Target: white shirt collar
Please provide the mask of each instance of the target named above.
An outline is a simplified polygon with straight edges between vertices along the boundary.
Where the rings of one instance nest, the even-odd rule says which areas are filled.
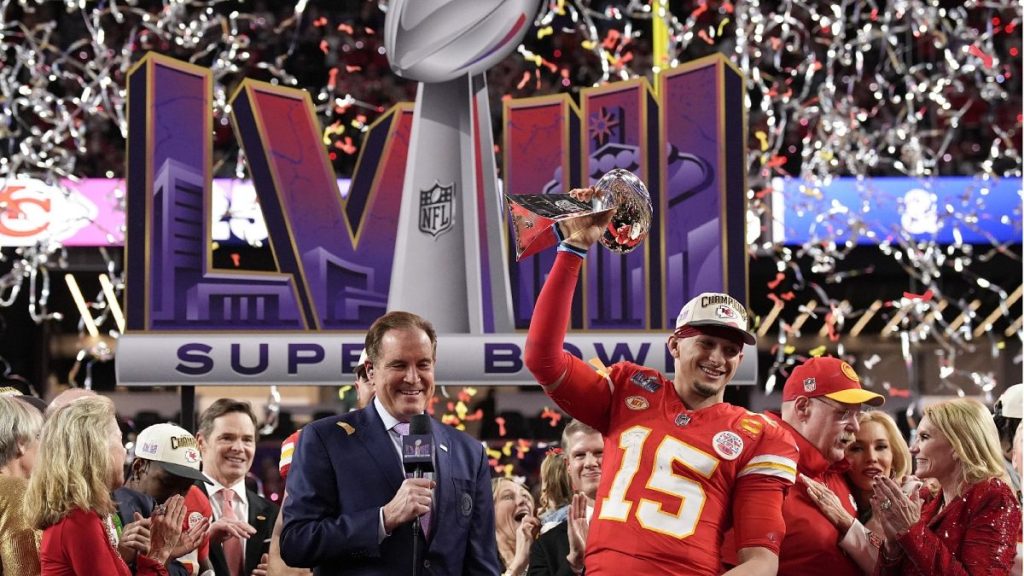
[[[390,414],[380,401],[379,397],[375,395],[373,400],[373,404],[384,425],[386,431],[391,431],[400,421]]]
[[[236,498],[247,508],[248,502],[244,476],[242,479],[229,488],[236,494]],[[217,494],[222,489],[226,487],[222,485],[215,479],[208,476],[213,483],[213,484],[207,486],[208,493],[211,495]]]
[[[384,425],[386,431],[390,431],[400,422],[391,415],[383,405],[378,397],[375,395],[373,400],[373,404]]]

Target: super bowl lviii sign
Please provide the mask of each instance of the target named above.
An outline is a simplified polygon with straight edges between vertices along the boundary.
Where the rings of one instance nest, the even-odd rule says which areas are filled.
[[[712,56],[660,74],[654,89],[642,78],[582,90],[578,104],[565,94],[504,102],[501,187],[494,160],[483,68],[471,65],[461,73],[421,81],[415,108],[403,103],[386,112],[368,130],[350,189],[343,197],[321,141],[322,130],[307,92],[246,79],[230,100],[233,125],[244,151],[266,224],[277,270],[273,273],[214,269],[211,254],[212,75],[209,70],[150,53],[132,69],[128,83],[129,104],[126,331],[117,351],[118,382],[123,385],[289,384],[337,384],[347,382],[362,347],[365,329],[387,309],[407,309],[429,318],[439,329],[437,376],[439,384],[520,384],[533,382],[522,361],[523,343],[535,300],[555,253],[551,250],[515,263],[500,194],[560,193],[591,184],[612,168],[628,169],[648,184],[655,213],[650,235],[644,246],[624,255],[597,248],[589,254],[565,348],[585,359],[630,360],[669,372],[673,367],[664,342],[682,303],[702,291],[726,291],[745,302],[747,280],[745,234],[745,118],[742,76],[724,57]],[[736,381],[754,381],[757,354],[748,353]],[[514,47],[523,33],[518,31],[505,43]]]

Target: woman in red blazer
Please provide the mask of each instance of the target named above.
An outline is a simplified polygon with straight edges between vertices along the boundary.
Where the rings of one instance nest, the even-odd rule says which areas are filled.
[[[926,408],[911,449],[920,478],[934,478],[942,488],[938,494],[922,504],[921,494],[904,495],[897,484],[889,478],[877,477],[872,505],[879,515],[886,539],[875,570],[876,575],[1002,576],[1009,574],[1014,559],[1016,538],[1021,530],[1021,512],[1015,496],[1006,481],[998,434],[988,410],[979,402],[967,399],[955,399]]]
[[[37,463],[30,480],[25,504],[31,520],[37,529],[43,530],[40,548],[41,576],[101,575],[131,576],[132,572],[118,551],[119,540],[114,522],[117,511],[109,493],[122,484],[125,455],[112,401],[104,397],[94,396],[78,399],[58,409],[43,426]],[[177,502],[169,503],[165,517],[142,521],[147,529],[124,531],[123,547],[131,550],[136,576],[166,575],[165,562],[178,539],[183,521],[184,509],[179,495]]]

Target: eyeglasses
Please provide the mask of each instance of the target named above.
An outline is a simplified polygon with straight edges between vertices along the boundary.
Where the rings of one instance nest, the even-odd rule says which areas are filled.
[[[816,400],[833,408],[836,416],[836,420],[838,423],[847,424],[851,423],[860,415],[860,408],[848,408],[841,404],[834,402],[823,397],[812,397],[811,400]]]

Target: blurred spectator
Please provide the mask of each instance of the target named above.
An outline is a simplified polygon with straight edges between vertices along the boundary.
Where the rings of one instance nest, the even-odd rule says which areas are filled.
[[[1012,487],[1015,493],[1021,493],[1021,479],[1019,474],[1012,463],[1013,441],[1015,433],[1024,416],[1024,384],[1017,384],[1008,388],[997,401],[993,408],[994,412],[993,419],[998,431],[1004,458],[1004,465]]]
[[[521,575],[528,569],[530,550],[533,542],[539,533],[540,523],[535,514],[535,506],[533,498],[529,491],[522,485],[509,478],[494,478],[492,482],[497,546],[500,564],[504,574]]]
[[[896,482],[886,477],[876,477],[872,506],[878,514],[886,538],[875,575],[984,574],[998,576],[1009,574],[1016,551],[1014,545],[1021,532],[1021,512],[1015,496],[1007,483],[997,431],[987,408],[976,400],[956,399],[927,407],[918,428],[918,438],[911,447],[919,477],[936,479],[942,490],[923,504],[921,491],[907,496]]]
[[[43,575],[108,575],[129,576],[132,572],[117,551],[118,541],[113,519],[115,508],[110,492],[122,485],[125,454],[113,405],[108,398],[95,397],[79,399],[55,411],[43,426],[37,464],[30,479],[25,506],[32,524],[43,532],[40,548],[40,562]],[[164,523],[154,524],[146,539],[134,540],[136,575],[167,574],[164,564],[170,553],[169,543],[175,542],[180,534],[181,518],[179,514],[175,533],[173,522],[167,532]]]
[[[60,408],[81,398],[97,396],[95,392],[89,389],[72,387],[60,393],[51,400],[46,410],[45,416],[48,418]]]
[[[38,440],[43,420],[40,412],[11,395],[0,395],[0,574],[7,576],[33,576],[39,573],[39,557],[36,545],[37,535],[26,515],[26,510],[22,506],[30,477],[36,461],[39,444]]]
[[[548,450],[540,467],[540,481],[541,481],[539,517],[542,524],[542,533],[566,519],[572,495],[565,455],[562,448],[553,448]]]

